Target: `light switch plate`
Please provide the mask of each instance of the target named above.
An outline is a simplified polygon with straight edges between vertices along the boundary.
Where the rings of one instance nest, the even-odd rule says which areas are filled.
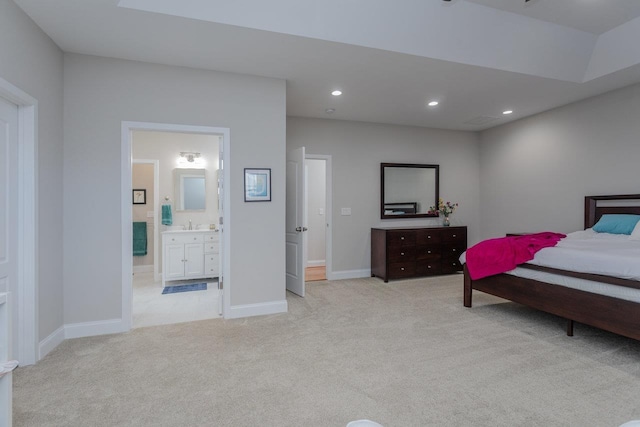
[[[351,208],[341,208],[341,215],[346,216],[350,216],[351,214]]]

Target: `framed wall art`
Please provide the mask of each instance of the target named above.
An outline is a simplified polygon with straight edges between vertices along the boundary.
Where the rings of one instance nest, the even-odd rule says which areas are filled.
[[[133,204],[146,204],[146,189],[134,189],[132,190],[133,196],[132,194]]]
[[[244,168],[244,198],[245,202],[262,202],[271,201],[271,168]]]

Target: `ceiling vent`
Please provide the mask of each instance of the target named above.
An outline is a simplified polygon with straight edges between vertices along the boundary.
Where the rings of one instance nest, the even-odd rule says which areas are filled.
[[[464,124],[475,125],[482,125],[494,122],[500,120],[500,118],[488,116],[479,116],[464,122]]]

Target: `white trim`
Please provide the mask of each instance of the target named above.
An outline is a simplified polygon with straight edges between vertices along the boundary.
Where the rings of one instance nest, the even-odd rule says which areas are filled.
[[[39,349],[38,360],[41,360],[48,354],[65,340],[65,327],[61,326],[46,338],[39,343]]]
[[[325,218],[327,227],[325,237],[325,245],[326,243],[325,256],[326,276],[328,280],[332,280],[333,275],[332,258],[332,224],[333,220],[332,195],[332,155],[306,154],[305,159],[317,159],[326,161],[325,178],[326,176],[325,195],[326,199],[325,204]]]
[[[371,269],[362,269],[360,270],[353,270],[332,272],[331,274],[327,274],[327,280],[341,280],[362,278],[371,277]]]
[[[37,250],[38,244],[37,191],[37,153],[38,135],[37,131],[38,101],[20,89],[0,77],[0,97],[4,98],[18,106],[18,250],[18,273],[16,294],[18,315],[18,324],[13,327],[17,328],[18,338],[17,356],[22,365],[28,365],[35,364],[37,360],[38,338],[38,285],[37,281],[38,261]]]
[[[139,265],[137,266],[133,266],[133,273],[143,273],[154,272],[154,266],[152,265]]]
[[[131,330],[133,323],[133,317],[132,306],[133,302],[132,265],[132,247],[130,243],[132,238],[132,227],[123,225],[132,223],[132,215],[130,201],[132,186],[132,132],[136,130],[205,134],[217,135],[222,136],[223,156],[224,167],[223,174],[225,189],[223,199],[224,206],[223,221],[222,250],[226,254],[230,254],[231,228],[231,205],[229,188],[231,183],[230,176],[231,161],[230,152],[230,129],[226,128],[145,122],[122,121],[121,126],[121,228],[122,250],[122,318],[120,324],[121,329],[114,332],[123,332]],[[222,268],[221,275],[224,275],[224,281],[223,316],[230,312],[230,305],[232,285],[230,271],[230,257],[226,255],[222,258]]]
[[[225,318],[230,319],[242,318],[247,317],[265,315],[284,313],[288,312],[288,305],[286,300],[282,300],[280,301],[234,306],[230,306],[230,310],[226,312]]]
[[[153,173],[154,177],[154,199],[153,210],[154,214],[153,221],[153,241],[154,239],[153,249],[154,253],[153,258],[153,264],[150,270],[154,272],[154,281],[158,282],[161,278],[160,276],[159,253],[159,239],[160,241],[158,218],[160,207],[159,180],[159,160],[153,159],[133,159],[131,163],[138,164],[152,164],[154,169]],[[133,271],[134,273],[144,271],[137,271],[135,265]]]
[[[326,261],[324,260],[307,260],[307,267],[321,267],[326,265]]]
[[[124,331],[124,319],[113,319],[111,320],[99,321],[70,324],[66,324],[64,327],[65,333],[65,339],[69,339],[119,333]]]

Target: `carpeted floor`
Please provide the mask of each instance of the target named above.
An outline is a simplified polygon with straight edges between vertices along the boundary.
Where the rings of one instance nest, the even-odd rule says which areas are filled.
[[[462,306],[462,277],[458,275],[384,283],[376,278],[307,284],[307,298],[288,295],[289,314],[234,320],[219,319],[136,329],[129,333],[65,341],[36,366],[19,368],[14,377],[14,426],[344,426],[351,420],[367,418],[388,426],[617,426],[630,419],[640,419],[640,343],[577,324],[574,338],[565,336],[563,320],[476,292],[471,310]]]

